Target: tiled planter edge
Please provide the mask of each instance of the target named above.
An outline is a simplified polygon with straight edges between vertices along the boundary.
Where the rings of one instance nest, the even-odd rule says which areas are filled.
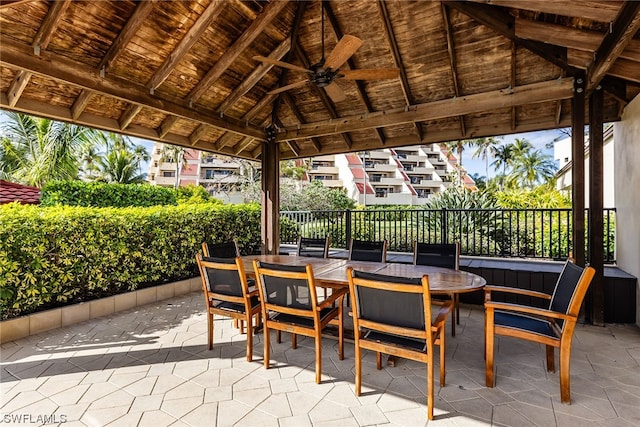
[[[0,344],[26,337],[64,326],[68,326],[73,324],[163,300],[191,292],[201,290],[201,283],[200,276],[175,282],[151,287],[99,299],[39,312],[16,318],[0,321]]]

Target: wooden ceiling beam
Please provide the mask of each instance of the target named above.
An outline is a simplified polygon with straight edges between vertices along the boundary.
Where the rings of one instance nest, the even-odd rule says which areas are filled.
[[[617,59],[610,67],[607,71],[607,75],[635,82],[640,83],[640,75],[638,72],[638,63],[624,59]],[[586,71],[594,56],[588,52],[572,49],[568,49],[568,63],[572,66]]]
[[[518,46],[522,46],[538,56],[554,64],[562,69],[569,71],[571,75],[574,70],[567,64],[566,53],[566,49],[532,40],[523,39],[516,36],[515,31],[515,18],[505,10],[501,8],[484,4],[472,3],[460,1],[447,2],[447,6],[452,7],[465,14],[480,23],[490,28],[499,34],[515,42]]]
[[[210,126],[204,124],[200,124],[189,136],[189,140],[191,145],[193,146],[194,145],[200,140],[204,137],[209,130]]]
[[[307,124],[279,130],[276,141],[284,141],[290,139],[301,139],[369,129],[376,127],[384,127],[440,119],[462,115],[484,112],[502,108],[571,98],[573,94],[573,78],[565,78],[519,86],[511,88],[464,96],[411,106],[407,109],[403,108],[377,112],[366,115],[358,115],[347,117],[341,117],[339,121],[332,120]]]
[[[260,63],[245,80],[242,81],[217,109],[218,112],[225,112],[230,108],[243,96],[248,92],[273,68],[273,64],[264,63]],[[290,51],[291,43],[291,39],[287,37],[282,43],[267,56],[271,59],[279,60]]]
[[[325,2],[324,9],[332,30],[337,40],[341,40],[344,35],[341,29],[338,21],[329,2]],[[370,113],[374,110],[370,100],[365,90],[363,82],[359,80],[354,80],[358,94],[366,109]],[[375,129],[376,136],[383,146],[385,143],[385,137],[382,129]],[[347,60],[348,67],[353,70],[357,68],[352,57]],[[315,146],[315,142],[313,141]]]
[[[138,2],[135,10],[115,40],[111,45],[99,64],[98,69],[103,70],[103,74],[108,72],[112,64],[123,51],[131,40],[135,35],[139,28],[151,12],[155,4],[159,0],[150,0]]]
[[[306,124],[307,122],[302,115],[289,94],[285,92],[282,94],[282,98],[286,104],[295,116],[297,121],[301,124]],[[321,153],[321,144],[317,138],[310,138],[313,145],[317,152],[317,153]]]
[[[32,46],[36,55],[40,54],[41,50],[45,50],[50,42],[65,12],[71,3],[70,0],[53,2],[50,6],[46,15],[32,42]],[[29,82],[32,74],[24,70],[18,70],[8,90],[9,106],[15,106]]]
[[[266,106],[270,105],[277,95],[271,95],[267,94],[250,110],[242,117],[242,120],[249,121],[253,120]],[[221,149],[224,147],[236,137],[232,134],[228,132],[220,136],[220,138],[215,142],[215,146],[219,149]],[[260,139],[264,140],[265,138]]]
[[[71,116],[73,120],[77,120],[84,111],[88,104],[93,94],[93,92],[89,90],[83,89],[80,94],[75,100],[71,108]]]
[[[588,94],[596,88],[604,77],[633,38],[640,27],[640,2],[634,1],[626,1],[623,5],[611,27],[611,31],[605,36],[601,44],[594,54],[594,61],[587,67],[586,80],[586,93]]]
[[[515,35],[521,38],[535,40],[546,43],[569,48],[594,52],[600,45],[603,39],[606,34],[595,31],[583,30],[556,24],[546,23],[519,18],[515,18]],[[620,53],[620,57],[638,62],[640,62],[640,40],[631,39],[625,49]]]
[[[517,48],[515,41],[511,41],[511,52],[510,65],[511,69],[510,78],[510,85],[512,88],[516,86],[517,80],[517,66],[516,62]],[[512,106],[511,111],[511,122],[512,130],[516,128],[517,116],[516,106]]]
[[[137,114],[142,110],[142,106],[138,104],[130,104],[125,111],[120,117],[118,121],[120,129],[123,130],[127,128],[131,123]]]
[[[452,31],[447,9],[443,1],[441,4],[441,11],[445,28],[447,41],[447,47],[449,58],[453,84],[456,98],[460,96],[460,93],[457,75],[457,68]],[[460,124],[462,138],[465,138],[466,132],[464,120],[464,116],[460,116],[458,117]]]
[[[2,9],[18,5],[22,3],[26,3],[34,0],[0,0],[0,8]]]
[[[207,7],[189,30],[185,34],[182,39],[160,67],[154,74],[146,86],[153,90],[161,85],[184,57],[205,32],[211,24],[219,15],[222,12],[225,0],[213,0]]]
[[[409,106],[413,104],[413,96],[412,96],[406,71],[403,65],[402,59],[392,26],[391,20],[385,1],[379,0],[376,2],[379,12],[382,16],[386,39],[390,46],[396,67],[400,70],[400,77],[401,85],[405,100],[405,105]],[[422,131],[420,127],[417,123],[413,123],[414,129],[415,129],[419,139],[422,139]]]
[[[603,22],[610,22],[614,20],[620,7],[621,2],[615,1],[602,1],[596,2],[588,0],[576,0],[564,2],[557,1],[523,0],[471,0],[480,3],[487,3],[495,6],[499,6],[557,15],[593,20]]]
[[[242,54],[251,44],[277,16],[283,8],[287,6],[288,2],[284,1],[272,1],[265,7],[263,11],[240,36],[225,52],[187,96],[186,100],[195,103],[201,98],[215,81],[219,79],[240,54]]]
[[[319,88],[314,84],[309,85],[312,87],[321,100],[323,104],[331,119],[338,119],[339,115],[333,106],[326,93],[323,89]],[[311,65],[305,54],[297,43],[294,47],[294,53],[298,59],[303,65],[303,67],[309,69],[310,65]],[[350,148],[353,144],[351,137],[346,133],[342,133],[340,136],[346,144],[347,148]]]
[[[0,64],[15,69],[21,69],[77,87],[112,97],[130,103],[135,103],[167,115],[173,115],[197,122],[208,124],[212,126],[246,136],[251,136],[263,141],[264,137],[263,130],[252,125],[229,117],[221,118],[185,105],[182,100],[175,100],[168,97],[161,98],[150,95],[145,87],[115,76],[100,78],[97,70],[82,64],[45,51],[38,58],[31,53],[31,47],[0,33],[0,41],[3,51],[0,60]]]

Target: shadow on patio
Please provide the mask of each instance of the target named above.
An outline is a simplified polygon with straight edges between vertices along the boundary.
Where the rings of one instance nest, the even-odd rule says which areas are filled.
[[[15,417],[27,413],[34,421],[39,415],[66,426],[128,425],[151,426],[169,425],[326,426],[402,425],[413,426],[426,424],[426,366],[406,360],[377,372],[373,353],[365,354],[362,397],[354,396],[353,344],[345,343],[345,360],[338,360],[335,340],[323,339],[323,383],[314,384],[314,341],[300,336],[297,350],[291,350],[289,336],[283,333],[283,344],[274,343],[270,370],[263,369],[261,333],[256,336],[253,363],[245,362],[245,338],[232,328],[230,319],[215,318],[215,348],[209,352],[206,347],[206,324],[201,293],[195,293],[2,345],[1,381],[3,421],[17,422]],[[479,306],[464,305],[456,337],[447,337],[447,385],[442,389],[436,384],[435,419],[429,423],[447,425],[638,425],[640,421],[640,330],[634,326],[610,325],[604,328],[579,324],[576,330],[572,353],[572,405],[560,404],[558,374],[548,374],[544,367],[544,349],[537,345],[500,337],[497,342],[497,381],[494,390],[484,387],[483,312]]]

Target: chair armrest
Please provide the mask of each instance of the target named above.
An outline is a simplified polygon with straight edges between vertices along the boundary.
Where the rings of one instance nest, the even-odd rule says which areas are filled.
[[[485,293],[485,301],[491,301],[491,292],[500,292],[527,296],[534,297],[547,300],[551,300],[551,295],[541,292],[524,289],[503,286],[489,285],[485,285],[484,289]]]
[[[575,319],[574,317],[566,315],[566,314],[544,309],[533,307],[516,304],[507,303],[485,302],[485,308],[489,308],[495,310],[501,310],[514,312],[526,314],[531,314],[540,316],[548,318],[567,320]]]
[[[332,288],[332,293],[329,297],[318,304],[317,309],[320,310],[327,307],[331,306],[336,300],[342,297],[348,293],[348,289],[338,289]]]
[[[453,306],[453,302],[449,300],[447,301],[439,301],[433,304],[441,306],[436,319],[432,322],[432,326],[439,329],[445,325],[447,317],[450,313]]]

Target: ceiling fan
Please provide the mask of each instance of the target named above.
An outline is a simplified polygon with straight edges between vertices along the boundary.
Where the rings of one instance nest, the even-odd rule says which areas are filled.
[[[366,69],[340,70],[341,66],[354,54],[363,43],[359,38],[351,35],[344,35],[325,59],[324,44],[324,1],[321,1],[322,7],[322,16],[321,20],[322,30],[322,57],[318,63],[311,65],[309,69],[285,62],[261,56],[253,56],[254,60],[272,64],[283,68],[306,73],[307,79],[283,86],[268,92],[268,94],[277,94],[292,89],[304,86],[308,84],[314,84],[318,87],[324,88],[330,98],[335,102],[343,101],[347,97],[341,87],[334,83],[336,79],[357,80],[392,79],[399,77],[399,70],[394,68],[378,69]]]

